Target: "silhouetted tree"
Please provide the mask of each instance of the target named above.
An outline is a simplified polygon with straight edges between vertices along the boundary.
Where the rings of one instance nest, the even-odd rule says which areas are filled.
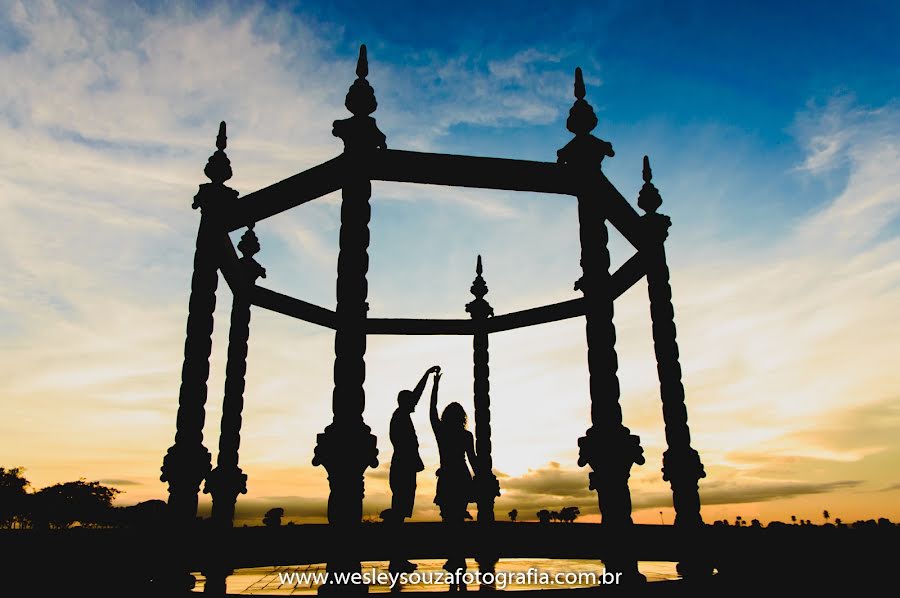
[[[572,523],[580,514],[580,509],[575,506],[569,506],[562,509],[559,513],[559,519],[564,522]]]
[[[546,509],[542,509],[536,513],[536,516],[541,523],[549,523],[551,519],[551,512]]]
[[[158,499],[150,499],[152,500],[143,501],[131,506],[122,507],[115,509],[116,515],[115,519],[118,524],[126,527],[130,527],[146,529],[151,529],[161,525],[166,521],[167,509],[166,502]]]
[[[843,526],[843,523],[840,517],[835,519],[835,524],[839,527]]]
[[[284,508],[272,508],[265,513],[262,522],[267,527],[280,527],[281,525],[284,514]]]
[[[735,521],[735,525],[739,527],[743,525],[743,520],[742,516],[737,516]]]
[[[796,524],[797,520],[797,516],[795,515],[791,515],[791,520],[793,524]]]
[[[27,479],[23,477],[24,468],[18,467],[7,469],[0,467],[0,527],[10,527],[17,522],[22,523],[26,516],[28,495],[27,489],[30,484]]]
[[[830,518],[830,514],[828,510],[824,510],[823,513],[823,517],[826,523],[827,523]]]
[[[761,528],[761,522],[757,519],[752,519],[750,525],[750,527],[757,528]]]
[[[31,520],[36,527],[60,529],[66,529],[76,522],[83,526],[108,525],[113,522],[112,499],[122,491],[115,488],[105,486],[96,481],[88,482],[79,479],[78,481],[62,483],[44,488],[35,493],[31,502]]]
[[[511,521],[514,522],[516,521],[518,514],[518,513],[517,509],[513,509],[507,513]]]

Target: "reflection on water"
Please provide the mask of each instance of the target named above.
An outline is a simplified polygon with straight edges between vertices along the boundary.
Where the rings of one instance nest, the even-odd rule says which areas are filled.
[[[593,583],[584,583],[594,575],[598,577],[603,573],[603,563],[593,560],[559,559],[501,559],[496,566],[497,573],[507,576],[506,590],[521,590],[582,587]],[[227,578],[227,590],[228,594],[261,595],[299,595],[316,593],[319,584],[312,579],[302,579],[305,573],[312,577],[317,573],[324,574],[325,564],[267,567],[240,569]],[[447,583],[426,583],[443,578],[442,559],[421,559],[412,561],[418,565],[418,577],[410,576],[410,580],[420,582],[402,586],[401,591],[448,591]],[[675,562],[641,561],[638,567],[650,582],[678,579]],[[362,563],[362,571],[376,577],[387,579],[387,561],[368,561]],[[390,592],[389,583],[377,583],[369,587],[369,592]],[[200,573],[194,573],[197,580],[195,591],[203,591],[204,579]],[[469,572],[477,572],[477,563],[469,558],[467,562]],[[556,580],[564,582],[559,584],[545,585],[540,582]],[[565,583],[565,579],[574,580],[574,583]],[[477,585],[469,585],[470,589],[477,589]],[[582,573],[579,584],[578,573]]]

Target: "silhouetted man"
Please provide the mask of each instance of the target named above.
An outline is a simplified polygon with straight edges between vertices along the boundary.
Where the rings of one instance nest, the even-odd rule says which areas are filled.
[[[414,505],[417,473],[425,468],[419,454],[417,435],[411,419],[411,415],[422,395],[429,375],[441,371],[436,365],[425,372],[413,390],[403,390],[398,393],[398,408],[394,411],[390,424],[390,437],[393,447],[393,454],[391,462],[389,480],[392,493],[392,504],[385,521],[397,525],[401,524],[406,517],[411,517]],[[391,571],[410,572],[417,566],[407,560],[393,559],[390,565]]]

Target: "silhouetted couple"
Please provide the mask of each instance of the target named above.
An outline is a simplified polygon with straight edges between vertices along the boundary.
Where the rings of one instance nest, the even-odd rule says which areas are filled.
[[[466,570],[465,560],[457,541],[459,528],[466,519],[468,503],[473,501],[473,479],[468,464],[474,468],[476,463],[473,435],[466,428],[468,415],[458,402],[448,404],[439,418],[437,404],[441,373],[439,365],[428,369],[413,390],[403,390],[398,395],[398,406],[391,419],[390,436],[394,450],[390,471],[390,485],[392,493],[392,504],[387,520],[397,525],[412,515],[416,486],[416,474],[425,468],[418,452],[418,441],[411,416],[424,390],[429,375],[434,374],[429,413],[432,427],[438,445],[440,460],[436,495],[434,501],[439,507],[442,520],[451,527],[449,535],[454,546],[449,547],[450,557],[443,567],[449,571]],[[389,567],[394,571],[413,571],[417,566],[405,560],[394,559]]]

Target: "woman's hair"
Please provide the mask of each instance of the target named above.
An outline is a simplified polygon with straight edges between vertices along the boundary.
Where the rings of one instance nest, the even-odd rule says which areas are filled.
[[[466,428],[467,424],[467,414],[459,402],[452,402],[445,407],[441,417],[441,422],[448,425],[448,426]]]

